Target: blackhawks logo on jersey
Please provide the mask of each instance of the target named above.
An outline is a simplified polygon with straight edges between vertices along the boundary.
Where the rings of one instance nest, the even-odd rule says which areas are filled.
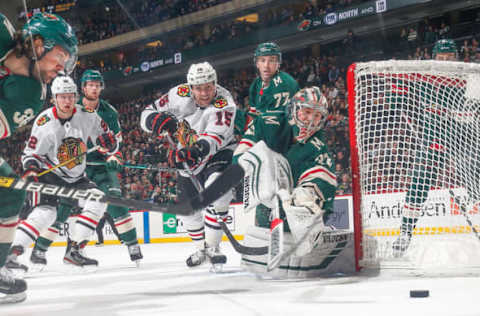
[[[185,85],[182,85],[178,87],[177,92],[178,95],[183,97],[188,96],[190,96],[190,90],[189,86]]]
[[[85,143],[79,138],[68,137],[62,140],[62,144],[59,147],[57,151],[57,157],[60,163],[63,163],[70,160],[72,160],[64,166],[71,169],[78,165],[82,163],[84,159],[84,155],[80,154],[87,152],[87,147]]]
[[[228,105],[228,103],[226,99],[222,97],[219,97],[215,100],[214,105],[217,108],[222,108]]]
[[[41,126],[48,122],[51,119],[46,115],[44,115],[40,117],[37,121],[37,125],[40,126]]]

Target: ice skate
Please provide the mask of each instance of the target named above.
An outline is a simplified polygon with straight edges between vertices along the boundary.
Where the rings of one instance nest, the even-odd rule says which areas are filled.
[[[7,257],[5,267],[11,271],[17,276],[23,276],[27,271],[28,273],[28,267],[18,261],[18,256],[22,255],[24,252],[24,250],[22,246],[13,246],[11,249],[10,253]]]
[[[46,255],[46,251],[36,248],[34,248],[31,254],[30,261],[32,265],[32,272],[39,272],[43,271],[47,264]]]
[[[216,273],[221,272],[223,268],[223,264],[225,264],[227,260],[226,255],[222,254],[219,247],[206,247],[205,253],[207,257],[212,265],[211,271]]]
[[[87,257],[86,256],[81,249],[80,245],[75,242],[70,243],[69,243],[67,247],[66,253],[63,260],[65,264],[69,264],[80,267],[89,269],[98,267],[98,261]]]
[[[135,262],[136,266],[139,267],[140,265],[141,259],[143,259],[143,256],[141,252],[141,249],[138,243],[127,246],[131,261]]]
[[[189,257],[187,258],[186,263],[188,267],[193,267],[198,266],[205,262],[206,258],[205,249],[199,249]]]
[[[392,246],[393,252],[393,257],[398,258],[402,257],[407,249],[408,249],[411,239],[412,234],[405,231],[401,231],[399,237],[394,241]]]
[[[24,301],[26,298],[26,290],[27,286],[25,280],[15,278],[11,272],[5,266],[0,269],[0,304],[15,303]]]

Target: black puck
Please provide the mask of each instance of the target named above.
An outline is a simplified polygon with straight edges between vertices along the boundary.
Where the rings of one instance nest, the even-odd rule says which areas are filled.
[[[429,291],[427,290],[411,290],[410,293],[410,297],[418,298],[422,298],[430,296],[429,295]]]

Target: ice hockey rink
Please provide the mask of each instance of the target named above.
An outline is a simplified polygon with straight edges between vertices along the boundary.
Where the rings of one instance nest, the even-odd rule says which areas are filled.
[[[87,246],[87,255],[99,259],[100,264],[96,273],[77,270],[63,264],[64,247],[52,247],[47,255],[48,265],[43,272],[26,276],[28,283],[28,299],[23,303],[0,306],[0,316],[59,315],[63,316],[88,315],[117,315],[121,316],[162,315],[255,316],[266,315],[400,315],[404,316],[421,315],[480,315],[478,296],[480,285],[480,277],[440,277],[430,278],[415,276],[343,276],[299,281],[289,280],[268,280],[243,271],[240,265],[240,256],[235,253],[228,242],[223,242],[222,247],[228,256],[228,262],[220,274],[211,273],[207,265],[194,269],[187,268],[184,261],[191,251],[191,243],[162,243],[142,245],[144,259],[139,269],[130,261],[126,248],[119,245],[108,245],[101,247]],[[409,298],[409,290],[430,290],[429,298]],[[23,259],[29,258],[29,251]]]

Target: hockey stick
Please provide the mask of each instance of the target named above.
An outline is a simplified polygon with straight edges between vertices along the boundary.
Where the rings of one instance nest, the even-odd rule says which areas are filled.
[[[93,200],[98,202],[138,209],[143,209],[158,212],[182,215],[191,215],[196,211],[204,208],[215,201],[232,188],[244,177],[244,171],[240,166],[232,165],[227,168],[213,183],[204,190],[189,200],[176,204],[153,204],[145,201],[135,200],[109,196],[97,190],[85,190],[62,186],[38,182],[28,181],[12,177],[0,177],[0,188],[22,190],[56,196],[62,198],[69,198],[77,200]]]
[[[465,217],[467,223],[474,233],[478,240],[479,239],[480,241],[480,233],[475,227],[468,215],[467,212],[466,208],[463,202],[461,202],[459,197],[456,195],[455,194],[451,188],[449,191],[449,192],[451,196],[454,200],[460,207],[462,215]]]
[[[136,169],[150,170],[157,171],[175,171],[177,170],[172,168],[166,167],[156,167],[150,164],[141,165],[137,165],[125,163],[121,166],[125,168]],[[103,162],[97,161],[95,162],[87,162],[87,165],[92,166],[106,166],[108,162]]]
[[[221,217],[217,215],[217,222],[229,240],[233,247],[238,253],[248,255],[263,255],[268,253],[268,246],[262,247],[251,247],[245,246],[241,244],[236,240],[226,224]],[[199,193],[200,193],[204,190],[202,185],[198,179],[188,167],[189,166],[185,166],[185,170],[189,175],[194,186]],[[167,140],[172,146],[176,146],[171,138],[167,133]],[[235,165],[242,170],[243,173],[243,168],[238,165]]]
[[[50,168],[39,173],[38,173],[37,177],[43,176],[44,175],[56,169],[64,166],[68,164],[82,156],[90,153],[99,149],[101,147],[99,146],[94,146],[86,151],[65,161]]]

